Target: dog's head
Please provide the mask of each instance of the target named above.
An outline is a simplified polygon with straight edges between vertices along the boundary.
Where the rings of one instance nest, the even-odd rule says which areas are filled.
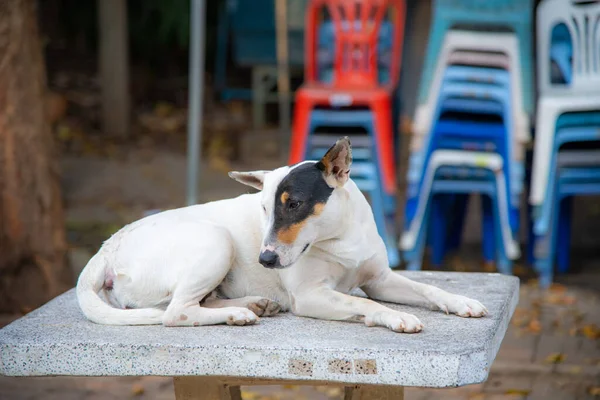
[[[352,156],[350,140],[346,137],[339,140],[331,147],[320,161],[306,161],[290,167],[283,167],[272,171],[230,172],[230,177],[242,183],[262,191],[261,196],[262,216],[264,227],[264,236],[258,261],[267,268],[286,268],[295,263],[315,242],[335,237],[341,226],[345,215],[348,192],[342,188],[348,180]]]

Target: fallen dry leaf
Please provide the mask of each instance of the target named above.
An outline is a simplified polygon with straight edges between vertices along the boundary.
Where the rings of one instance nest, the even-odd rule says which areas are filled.
[[[572,336],[576,336],[578,333],[578,328],[576,327],[574,327],[569,330],[569,335]]]
[[[515,264],[513,267],[513,274],[517,276],[521,276],[524,277],[528,275],[530,271],[531,270],[527,267],[521,264]]]
[[[286,385],[282,385],[283,388],[288,390],[292,390],[296,391],[300,389],[301,388],[297,385],[293,385],[287,384]]]
[[[563,285],[558,283],[554,283],[550,286],[549,290],[552,292],[559,293],[565,293],[566,291],[566,286]]]
[[[401,117],[400,122],[400,131],[402,135],[411,135],[412,133],[412,127],[413,123],[410,117],[405,114],[404,113]]]
[[[483,271],[486,272],[497,272],[496,266],[494,262],[492,262],[488,261],[483,263]]]
[[[144,387],[142,385],[138,384],[134,384],[132,387],[132,388],[131,392],[133,396],[138,396],[142,395],[145,391]]]
[[[538,279],[530,279],[526,282],[526,286],[533,287],[531,288],[535,288],[539,287],[539,283]]]
[[[510,395],[528,396],[530,394],[531,390],[523,389],[509,389],[505,391],[505,394]]]
[[[561,320],[562,319],[558,318],[552,321],[552,327],[555,328],[559,328],[561,325]]]
[[[581,331],[583,335],[589,339],[594,340],[600,339],[600,328],[599,328],[594,324],[590,324],[592,325],[585,325],[582,329]]]
[[[588,389],[588,393],[594,396],[600,396],[600,387],[591,387]]]
[[[537,334],[538,334],[541,332],[542,328],[542,326],[539,320],[535,319],[532,319],[529,323],[527,327],[527,330],[532,333]]]
[[[566,359],[566,355],[561,353],[554,353],[545,358],[545,362],[548,363],[553,364],[557,364],[561,363]]]
[[[23,306],[20,308],[20,312],[24,315],[30,313],[35,308],[28,306]]]

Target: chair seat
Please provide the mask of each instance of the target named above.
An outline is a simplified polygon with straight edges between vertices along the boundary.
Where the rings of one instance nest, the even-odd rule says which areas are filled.
[[[394,88],[390,86],[380,87],[373,86],[369,87],[339,87],[327,86],[316,84],[304,84],[296,93],[296,101],[308,100],[318,104],[325,104],[332,107],[348,107],[360,105],[370,105],[372,102],[384,100],[390,101],[393,95]]]
[[[560,115],[557,119],[555,127],[556,131],[569,127],[587,127],[591,126],[600,127],[600,109],[596,111],[578,112],[567,112]],[[600,140],[600,133],[599,135],[598,135]]]
[[[442,120],[436,123],[434,138],[442,137],[446,135],[451,135],[458,138],[485,140],[491,138],[504,138],[506,134],[506,127],[501,123],[482,123],[469,121],[451,120]]]
[[[465,112],[479,114],[503,115],[505,111],[505,107],[500,102],[492,100],[485,100],[461,98],[449,98],[444,101],[441,106],[442,112],[454,111],[455,112]]]

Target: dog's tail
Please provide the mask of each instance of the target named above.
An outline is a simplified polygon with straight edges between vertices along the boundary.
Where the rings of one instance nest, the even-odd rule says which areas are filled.
[[[105,280],[106,260],[101,251],[92,257],[80,275],[77,284],[76,292],[80,307],[86,317],[93,322],[100,324],[113,325],[149,325],[162,323],[163,310],[151,308],[139,309],[118,309],[111,306],[101,299],[98,292],[102,289]]]

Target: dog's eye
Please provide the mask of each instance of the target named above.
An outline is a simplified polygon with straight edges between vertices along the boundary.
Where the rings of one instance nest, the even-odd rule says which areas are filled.
[[[301,204],[301,202],[299,201],[291,201],[288,203],[288,207],[290,210],[294,210],[298,208]]]

